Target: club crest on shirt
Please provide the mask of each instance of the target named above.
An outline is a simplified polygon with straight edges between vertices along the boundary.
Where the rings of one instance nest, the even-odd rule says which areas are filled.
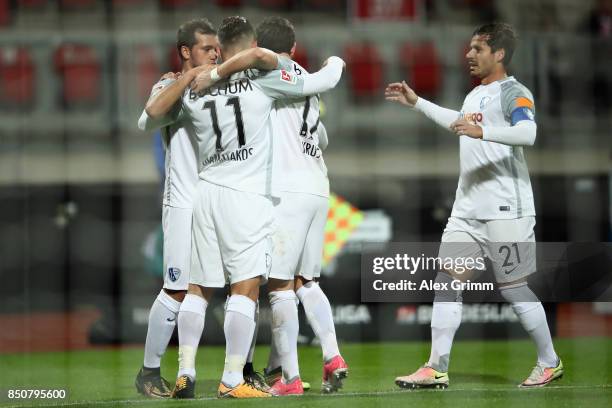
[[[282,81],[287,82],[291,84],[295,84],[297,81],[297,77],[285,70],[281,70],[280,73],[280,78]]]
[[[179,278],[181,274],[181,270],[179,268],[171,267],[169,268],[168,269],[168,274],[169,278],[172,282],[176,282]]]
[[[487,96],[485,96],[481,99],[480,104],[480,109],[482,110],[491,99],[491,97]]]

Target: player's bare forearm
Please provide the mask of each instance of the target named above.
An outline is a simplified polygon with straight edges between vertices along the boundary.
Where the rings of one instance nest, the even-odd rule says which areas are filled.
[[[152,118],[156,119],[161,117],[168,113],[181,98],[185,90],[199,72],[200,68],[194,68],[179,76],[177,80],[165,87],[160,91],[152,95],[147,102],[145,109],[146,113]]]
[[[227,78],[233,74],[249,69],[272,70],[276,69],[278,65],[278,55],[271,51],[263,48],[255,47],[238,53],[220,65],[213,69],[203,71],[195,78],[191,84],[191,89],[195,92],[200,92],[210,87],[217,81],[223,78]]]
[[[263,70],[273,70],[277,68],[278,64],[278,55],[272,51],[259,47],[255,47],[238,53],[226,61],[217,68],[219,77],[224,78],[228,77],[235,73],[252,68]]]

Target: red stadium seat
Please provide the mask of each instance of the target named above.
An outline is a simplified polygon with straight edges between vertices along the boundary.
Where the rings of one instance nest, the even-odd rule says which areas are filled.
[[[10,0],[0,0],[0,27],[3,27],[9,25],[11,21],[11,9]]]
[[[401,68],[408,78],[408,82],[415,92],[429,98],[436,97],[441,88],[442,76],[442,69],[437,52],[433,44],[429,42],[425,42],[418,45],[413,45],[409,43],[404,44],[400,51],[400,60]]]
[[[294,55],[292,59],[308,71],[310,72],[310,66],[308,53],[307,53],[306,49],[298,45],[296,48]]]
[[[367,102],[375,99],[382,100],[383,78],[383,61],[376,47],[369,43],[360,43],[347,46],[344,53],[347,66],[347,72],[349,76],[349,85],[356,102]]]
[[[77,44],[64,44],[58,48],[54,54],[54,65],[57,72],[60,76],[62,84],[62,101],[64,106],[68,108],[79,107],[91,107],[96,105],[100,102],[102,71],[100,64],[99,57],[94,48],[87,45]]]
[[[45,8],[48,5],[49,1],[47,0],[18,0],[18,7],[24,9],[31,9],[29,10],[41,9]]]
[[[139,96],[143,102],[147,99],[150,94],[152,86],[158,81],[161,76],[160,69],[154,50],[148,46],[142,45],[137,47],[136,51],[137,69],[136,69],[138,81]]]
[[[35,99],[35,69],[30,55],[27,49],[23,47],[4,47],[0,52],[0,103],[3,108],[14,109],[12,108],[20,109],[32,107]]]

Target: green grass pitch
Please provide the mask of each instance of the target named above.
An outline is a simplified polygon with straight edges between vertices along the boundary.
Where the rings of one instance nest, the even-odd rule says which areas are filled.
[[[543,389],[521,390],[515,387],[530,371],[535,361],[535,350],[528,340],[504,341],[459,341],[454,345],[450,375],[450,387],[446,390],[425,390],[409,391],[397,389],[393,381],[396,376],[408,374],[427,360],[429,351],[428,342],[343,344],[341,350],[350,367],[350,374],[343,390],[331,396],[323,396],[318,393],[321,375],[321,356],[319,347],[300,347],[299,353],[302,379],[312,382],[313,390],[300,397],[288,397],[260,400],[218,400],[214,398],[223,365],[223,348],[202,346],[197,355],[198,378],[196,392],[198,399],[189,401],[147,400],[136,393],[132,382],[142,362],[142,349],[134,347],[103,350],[0,355],[0,406],[78,406],[109,407],[133,405],[138,407],[245,406],[293,408],[291,407],[426,407],[430,408],[447,407],[459,408],[496,407],[612,407],[612,339],[595,338],[589,339],[556,340],[556,347],[564,362],[566,373],[562,379]],[[12,388],[66,388],[70,397],[64,401],[7,400],[6,391]],[[163,359],[162,374],[172,381],[176,372],[177,348],[171,348]],[[263,367],[269,348],[258,345],[255,363],[256,367]]]

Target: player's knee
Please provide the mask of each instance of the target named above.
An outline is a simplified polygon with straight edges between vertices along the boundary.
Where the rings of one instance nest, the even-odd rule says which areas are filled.
[[[185,290],[172,290],[163,288],[164,292],[169,296],[176,301],[181,302],[183,301],[185,296],[188,292]]]
[[[293,291],[294,289],[294,281],[292,280],[285,280],[270,278],[267,285],[268,287],[269,292],[276,291],[285,291],[289,290]]]
[[[240,295],[245,296],[256,302],[259,296],[259,286],[261,281],[261,277],[255,277],[242,281],[232,284],[230,290],[232,295]]]
[[[295,292],[292,290],[278,290],[274,291],[269,291],[268,295],[271,306],[279,302],[287,301],[291,301],[296,302],[297,298]]]
[[[213,288],[206,288],[202,286],[196,284],[192,284],[190,283],[188,287],[187,295],[188,294],[195,295],[205,299],[208,303],[211,300],[214,290]]]
[[[539,308],[543,308],[538,298],[528,286],[526,282],[523,281],[513,285],[506,285],[499,288],[500,293],[505,300],[510,303],[517,316],[520,316]],[[536,319],[530,323],[536,327],[539,323]],[[528,331],[532,329],[532,327],[525,327]]]
[[[311,285],[314,281],[316,284],[316,279],[312,280],[310,280],[300,275],[299,275],[294,278],[294,290],[297,291],[302,287],[304,286]]]
[[[535,294],[531,290],[526,282],[520,282],[513,285],[508,285],[500,286],[499,289],[501,296],[508,302],[512,304],[519,303],[539,303],[539,300]]]
[[[462,291],[453,289],[451,283],[453,282],[453,278],[449,274],[445,272],[439,272],[436,277],[435,282],[440,289],[436,289],[435,292],[434,302],[462,302]]]

